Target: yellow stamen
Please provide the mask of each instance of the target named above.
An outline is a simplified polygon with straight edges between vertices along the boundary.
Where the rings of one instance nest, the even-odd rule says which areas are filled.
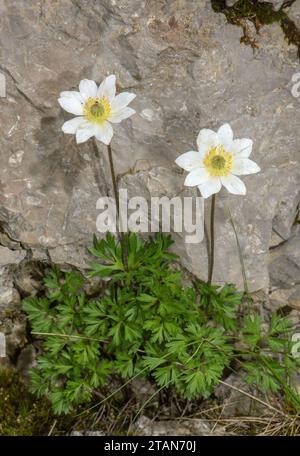
[[[84,112],[84,116],[86,117],[89,122],[101,124],[107,120],[110,115],[111,111],[111,106],[109,102],[106,97],[99,98],[95,98],[89,97],[85,103],[83,108]]]
[[[219,145],[210,149],[204,158],[203,162],[208,171],[211,176],[227,176],[230,172],[232,168],[233,160],[233,154],[226,152],[223,146]]]

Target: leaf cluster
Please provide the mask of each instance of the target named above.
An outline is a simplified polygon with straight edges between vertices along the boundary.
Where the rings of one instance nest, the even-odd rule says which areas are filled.
[[[45,279],[45,293],[41,296],[30,297],[22,301],[34,334],[38,334],[42,341],[42,350],[38,357],[37,366],[31,370],[31,389],[40,396],[46,396],[51,400],[55,414],[67,413],[80,404],[89,402],[98,389],[108,387],[114,377],[128,380],[137,376],[144,376],[153,380],[159,388],[175,388],[180,395],[188,399],[210,396],[224,374],[225,369],[229,369],[237,359],[246,373],[246,381],[261,387],[266,391],[277,391],[288,382],[295,370],[296,362],[291,355],[290,328],[286,320],[274,314],[268,332],[263,332],[263,323],[258,315],[253,314],[243,317],[238,312],[243,297],[230,283],[221,288],[198,282],[184,286],[184,277],[176,262],[176,255],[170,252],[171,237],[160,234],[148,241],[141,240],[133,232],[126,237],[128,266],[123,265],[121,244],[110,234],[103,240],[94,239],[90,252],[95,259],[91,264],[90,277],[102,277],[106,282],[105,291],[95,298],[88,297],[84,291],[84,285],[88,279],[77,272],[62,272],[57,269],[52,269]]]

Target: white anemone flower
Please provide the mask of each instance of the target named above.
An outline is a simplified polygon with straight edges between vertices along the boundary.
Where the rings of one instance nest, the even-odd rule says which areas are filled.
[[[135,97],[134,93],[124,92],[116,95],[116,79],[115,75],[109,75],[99,86],[92,80],[85,79],[80,82],[79,87],[79,92],[75,91],[67,91],[61,92],[58,101],[61,107],[66,111],[77,116],[72,119],[65,122],[62,127],[63,132],[69,134],[76,134],[76,143],[82,143],[94,136],[100,141],[107,145],[110,144],[113,134],[113,128],[111,124],[116,124],[133,115],[136,111],[127,106]]]
[[[213,194],[218,193],[221,189],[222,185],[231,193],[238,195],[246,195],[246,188],[243,182],[238,176],[260,172],[259,166],[253,161],[249,159],[252,150],[253,142],[251,139],[233,139],[233,133],[229,124],[224,124],[217,132],[207,129],[202,129],[199,133],[197,140],[198,151],[190,151],[183,154],[176,159],[175,163],[189,173],[185,180],[184,185],[192,187],[196,185],[205,199]]]

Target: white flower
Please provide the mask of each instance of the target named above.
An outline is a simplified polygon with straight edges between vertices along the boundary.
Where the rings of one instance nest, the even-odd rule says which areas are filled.
[[[231,193],[239,195],[246,195],[246,189],[245,184],[236,176],[250,174],[259,172],[260,168],[256,163],[248,158],[251,154],[253,143],[251,139],[233,139],[233,133],[229,124],[225,124],[219,128],[217,133],[208,129],[202,129],[197,138],[198,151],[190,151],[183,154],[176,159],[176,164],[188,172],[184,185],[189,186],[198,186],[203,197],[207,198],[213,194],[218,193],[221,189],[222,185]]]
[[[79,87],[79,92],[75,91],[69,91],[61,92],[58,101],[61,107],[68,112],[77,116],[79,116],[65,122],[62,127],[63,132],[69,134],[76,134],[76,143],[82,143],[94,136],[100,141],[107,145],[110,144],[113,134],[113,129],[111,124],[118,123],[134,114],[135,110],[127,106],[135,97],[135,93],[123,92],[116,96],[116,79],[115,75],[110,75],[98,87],[94,81],[85,79],[80,82]]]

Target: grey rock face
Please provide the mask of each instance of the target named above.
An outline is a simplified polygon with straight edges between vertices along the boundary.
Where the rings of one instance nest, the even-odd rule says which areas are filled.
[[[105,436],[105,434],[101,431],[82,431],[74,430],[69,434],[72,436],[94,436],[92,437],[99,436]]]
[[[240,44],[241,29],[227,23],[224,16],[213,12],[209,1],[189,0],[148,1],[66,0],[38,2],[14,0],[0,3],[1,72],[6,78],[6,97],[1,98],[0,123],[0,221],[6,235],[36,256],[47,258],[59,264],[86,268],[86,248],[96,227],[96,202],[100,194],[105,196],[111,187],[105,146],[91,142],[76,146],[73,137],[62,134],[61,125],[69,116],[60,109],[57,100],[60,91],[76,89],[80,79],[87,78],[100,81],[109,73],[116,73],[120,90],[129,90],[138,94],[132,105],[138,111],[135,116],[116,127],[112,144],[117,172],[122,173],[143,168],[143,174],[130,175],[125,179],[129,189],[139,195],[181,193],[184,178],[173,162],[183,152],[196,148],[195,141],[200,128],[218,128],[223,122],[230,122],[237,137],[251,137],[254,141],[253,159],[263,168],[260,174],[245,177],[247,197],[230,195],[223,190],[218,197],[217,210],[215,283],[232,282],[243,288],[241,268],[234,234],[227,211],[228,206],[235,222],[244,259],[250,290],[257,290],[269,286],[269,247],[289,239],[299,203],[300,166],[298,137],[300,114],[300,99],[292,96],[292,77],[298,70],[296,48],[288,45],[278,24],[264,27],[257,38],[259,47],[255,52],[249,47]],[[206,244],[188,245],[175,235],[177,251],[188,269],[203,279],[207,273]],[[0,262],[19,263],[23,251],[7,252],[4,245]],[[280,265],[272,260],[271,267],[273,279]],[[276,283],[287,282],[277,276]],[[297,16],[296,5],[292,13]]]
[[[0,267],[5,266],[11,264],[17,264],[22,261],[25,257],[26,256],[26,252],[25,251],[11,250],[10,249],[6,247],[0,246]]]
[[[5,275],[0,276],[0,346],[0,366],[7,366],[16,365],[19,370],[26,375],[28,368],[32,366],[35,358],[35,352],[33,346],[28,345],[27,334],[27,322],[26,317],[22,311],[20,295],[17,289],[14,287],[10,281],[4,280]]]
[[[284,289],[290,288],[300,284],[300,230],[296,229],[292,237],[288,241],[283,243],[273,250],[272,251],[270,257],[270,271],[271,283],[274,287],[278,287]]]
[[[286,289],[276,289],[270,294],[271,308],[275,310],[278,307],[290,306],[290,307],[299,311],[300,309],[300,285],[295,285],[297,286]]]
[[[16,289],[9,287],[0,287],[0,309],[10,309],[18,307],[20,303],[20,297],[18,292]]]
[[[298,28],[300,25],[300,5],[298,1],[296,1],[289,9],[289,14],[290,18],[294,21]]]
[[[19,291],[14,287],[12,265],[0,267],[0,327],[1,341],[0,343],[2,347],[0,358],[0,366],[9,366],[11,363],[15,363],[19,354],[20,349],[24,347],[27,343],[26,326],[26,317],[21,311],[21,300]],[[16,252],[12,251],[8,251],[12,253],[7,255],[11,262],[13,258],[20,260],[18,256],[14,256]]]
[[[134,431],[135,435],[151,436],[186,436],[191,435],[198,436],[221,435],[225,435],[224,429],[217,425],[213,430],[205,420],[199,419],[184,420],[172,421],[153,421],[146,417],[147,416],[142,416],[138,421],[136,425]]]

